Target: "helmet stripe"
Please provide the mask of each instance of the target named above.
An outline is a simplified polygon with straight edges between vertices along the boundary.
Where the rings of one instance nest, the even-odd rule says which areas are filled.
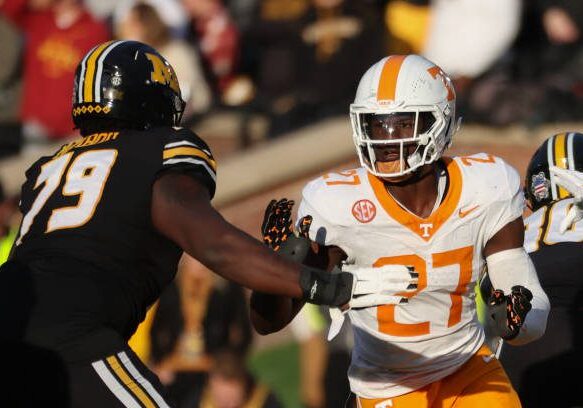
[[[567,168],[566,147],[566,134],[565,132],[555,135],[554,144],[554,158],[555,166],[562,168]],[[565,198],[570,194],[563,188],[557,185],[558,189],[557,193],[557,198]]]
[[[86,70],[84,78],[84,95],[83,102],[90,103],[88,102],[93,102],[93,94],[92,92],[94,84],[95,75],[96,67],[96,61],[99,56],[113,41],[111,41],[102,44],[95,49],[88,57],[86,64]]]
[[[568,134],[567,143],[567,150],[568,168],[571,170],[575,170],[574,155],[573,149],[575,134],[571,132],[571,133]]]
[[[99,57],[97,63],[97,71],[95,76],[94,93],[94,99],[96,103],[101,103],[101,79],[103,67],[103,62],[109,53],[116,47],[126,41],[118,41],[113,43],[107,48],[103,52]]]
[[[77,99],[77,103],[82,103],[83,101],[83,90],[84,78],[86,70],[86,65],[88,57],[93,53],[98,46],[95,46],[86,54],[81,63],[81,69],[79,77],[79,82],[77,88],[77,92],[78,94]]]
[[[554,166],[554,147],[556,135],[552,135],[547,141],[547,161],[549,167]],[[549,175],[551,183],[551,194],[553,201],[558,197],[557,190],[557,186],[554,180],[553,174],[549,172]]]
[[[400,55],[395,55],[387,58],[383,66],[379,81],[377,92],[377,100],[395,100],[396,89],[398,76],[403,62],[406,56]]]

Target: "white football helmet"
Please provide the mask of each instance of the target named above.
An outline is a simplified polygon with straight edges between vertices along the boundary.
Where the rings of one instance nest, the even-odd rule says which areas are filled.
[[[361,78],[354,102],[350,106],[350,114],[353,131],[353,138],[361,164],[371,173],[382,178],[395,179],[413,172],[421,166],[436,161],[450,145],[458,125],[455,121],[455,92],[450,78],[434,63],[418,55],[393,55],[382,59],[370,67]],[[392,136],[394,120],[406,116],[410,117],[409,128],[406,136]],[[381,149],[391,149],[393,160],[392,166],[385,166],[381,159],[376,157]],[[372,124],[373,119],[387,132],[387,137],[373,137]]]

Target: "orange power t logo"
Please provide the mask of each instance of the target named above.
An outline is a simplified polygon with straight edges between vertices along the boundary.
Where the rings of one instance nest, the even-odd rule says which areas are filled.
[[[455,92],[451,83],[451,81],[447,75],[443,72],[441,68],[437,66],[433,66],[427,70],[430,75],[435,79],[438,77],[440,78],[448,92],[448,96],[447,97],[448,101],[454,100],[455,96]]]

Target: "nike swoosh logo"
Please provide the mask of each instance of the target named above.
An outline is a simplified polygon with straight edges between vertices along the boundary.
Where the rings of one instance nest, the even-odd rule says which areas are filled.
[[[479,205],[474,206],[464,211],[460,208],[459,211],[459,217],[462,218],[466,217],[468,215],[472,212],[479,208]]]
[[[489,363],[492,360],[496,358],[497,357],[493,354],[491,354],[487,356],[483,355],[482,358],[485,363]]]
[[[393,407],[393,404],[392,399],[388,399],[375,404],[375,408],[386,408]]]

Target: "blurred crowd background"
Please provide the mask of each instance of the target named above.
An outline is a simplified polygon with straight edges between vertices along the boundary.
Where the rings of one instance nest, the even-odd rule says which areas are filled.
[[[187,106],[182,125],[194,128],[210,117],[235,118],[231,138],[236,141],[235,153],[250,149],[254,144],[286,137],[294,131],[332,117],[346,117],[360,76],[371,64],[389,53],[417,53],[427,56],[449,73],[457,89],[458,111],[466,124],[482,124],[494,129],[517,124],[531,129],[546,123],[583,121],[583,2],[568,0],[69,0],[0,0],[0,159],[11,158],[77,137],[70,114],[74,71],[81,57],[97,43],[111,39],[134,39],[152,45],[174,65]],[[183,257],[175,283],[154,307],[130,343],[167,385],[178,407],[228,408],[261,407],[341,408],[347,389],[346,373],[351,345],[351,333],[344,333],[332,343],[325,342],[327,312],[308,306],[291,326],[292,344],[274,354],[258,353],[247,315],[247,293],[236,285],[222,281],[191,258]],[[0,264],[6,257],[18,224],[17,195],[0,192]],[[257,117],[263,121],[258,140],[253,124]]]
[[[453,79],[457,89],[459,111],[465,122],[501,126],[516,123],[532,126],[551,121],[577,121],[583,114],[583,59],[581,33],[583,26],[583,4],[577,1],[555,0],[192,0],[0,0],[0,52],[3,58],[0,67],[0,155],[10,155],[31,144],[72,137],[74,133],[70,117],[71,84],[77,62],[95,43],[109,39],[135,39],[151,44],[165,56],[176,69],[187,106],[184,123],[187,127],[218,110],[240,113],[239,135],[243,146],[250,145],[246,118],[260,114],[266,121],[265,137],[274,138],[333,115],[345,115],[360,76],[367,67],[384,55],[394,53],[419,53],[438,63]]]

